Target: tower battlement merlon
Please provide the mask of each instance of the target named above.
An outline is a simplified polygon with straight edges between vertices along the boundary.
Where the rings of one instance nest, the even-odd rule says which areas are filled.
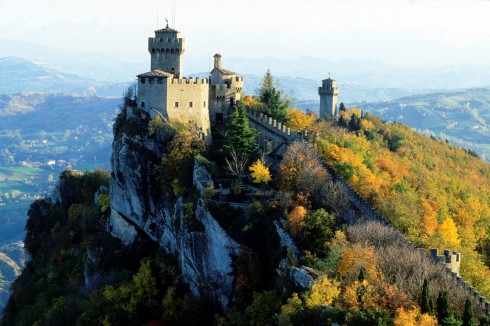
[[[173,84],[209,84],[209,80],[208,78],[204,78],[198,77],[197,78],[191,77],[187,77],[189,78],[183,77],[185,78],[175,78],[171,79],[170,83]]]

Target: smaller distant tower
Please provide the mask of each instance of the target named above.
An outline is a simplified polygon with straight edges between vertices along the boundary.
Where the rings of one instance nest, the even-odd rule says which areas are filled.
[[[330,78],[330,75],[329,78],[322,81],[322,86],[318,90],[320,97],[320,117],[323,118],[328,115],[329,117],[334,118],[338,114],[337,109],[338,98],[339,90],[336,84],[336,81]]]

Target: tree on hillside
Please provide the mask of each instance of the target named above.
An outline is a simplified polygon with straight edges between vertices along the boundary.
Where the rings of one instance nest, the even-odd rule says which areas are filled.
[[[430,299],[428,287],[428,283],[427,279],[424,279],[423,287],[422,291],[421,310],[422,313],[432,313],[430,301]]]
[[[437,301],[437,313],[438,323],[443,324],[444,319],[450,317],[449,306],[447,294],[447,292],[441,291],[438,296]]]
[[[271,74],[269,68],[263,78],[261,87],[258,90],[258,96],[261,103],[257,107],[259,111],[281,122],[287,122],[287,109],[289,105],[289,101],[281,96],[281,92],[277,88],[277,82],[275,82]]]
[[[258,149],[258,144],[256,140],[257,133],[254,129],[250,128],[248,118],[246,114],[245,106],[240,103],[234,107],[234,111],[232,115],[232,118],[228,123],[224,132],[225,143],[223,147],[230,153],[234,150],[237,154],[243,154],[249,156],[256,153]]]
[[[251,170],[251,174],[254,183],[267,183],[272,180],[271,179],[270,171],[269,170],[260,159],[253,164],[249,167],[250,172]]]
[[[288,126],[292,129],[299,132],[301,131],[310,129],[313,124],[317,119],[317,115],[314,113],[307,113],[299,109],[294,109],[292,108],[287,111]]]
[[[465,308],[463,318],[463,322],[462,326],[472,326],[476,324],[473,321],[474,314],[473,309],[472,301],[468,298],[465,303]]]

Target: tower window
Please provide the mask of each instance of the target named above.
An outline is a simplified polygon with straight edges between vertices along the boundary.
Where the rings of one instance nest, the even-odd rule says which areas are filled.
[[[154,82],[152,77],[149,78],[149,83],[152,84],[154,83],[152,82]]]
[[[152,50],[153,55],[155,52],[156,52],[154,47]]]
[[[171,38],[170,37],[167,39],[169,43],[170,41],[171,43]]]
[[[189,107],[192,108],[193,106],[193,102],[191,102],[193,101],[189,102]]]
[[[145,84],[145,78],[140,78],[140,82],[143,84]]]
[[[163,38],[160,37],[159,40],[161,42],[163,42]]]
[[[145,101],[141,102],[141,108],[144,108],[145,106],[145,102],[143,102]]]
[[[163,78],[158,78],[158,84],[162,84],[163,82]]]
[[[178,102],[175,102],[175,107],[178,108],[179,104]]]
[[[206,107],[206,101],[203,101],[203,107]]]

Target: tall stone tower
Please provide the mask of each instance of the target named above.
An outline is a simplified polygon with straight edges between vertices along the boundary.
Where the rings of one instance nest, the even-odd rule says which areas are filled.
[[[150,37],[148,40],[148,50],[151,55],[151,70],[161,70],[172,74],[177,78],[181,78],[182,74],[183,56],[185,49],[185,39],[180,37],[180,32],[171,28],[167,24],[166,28],[155,31],[155,37]]]
[[[322,81],[322,86],[318,90],[320,97],[320,117],[323,118],[327,115],[331,118],[333,118],[338,114],[337,109],[338,98],[339,90],[336,84],[336,81],[329,77],[329,78]]]

